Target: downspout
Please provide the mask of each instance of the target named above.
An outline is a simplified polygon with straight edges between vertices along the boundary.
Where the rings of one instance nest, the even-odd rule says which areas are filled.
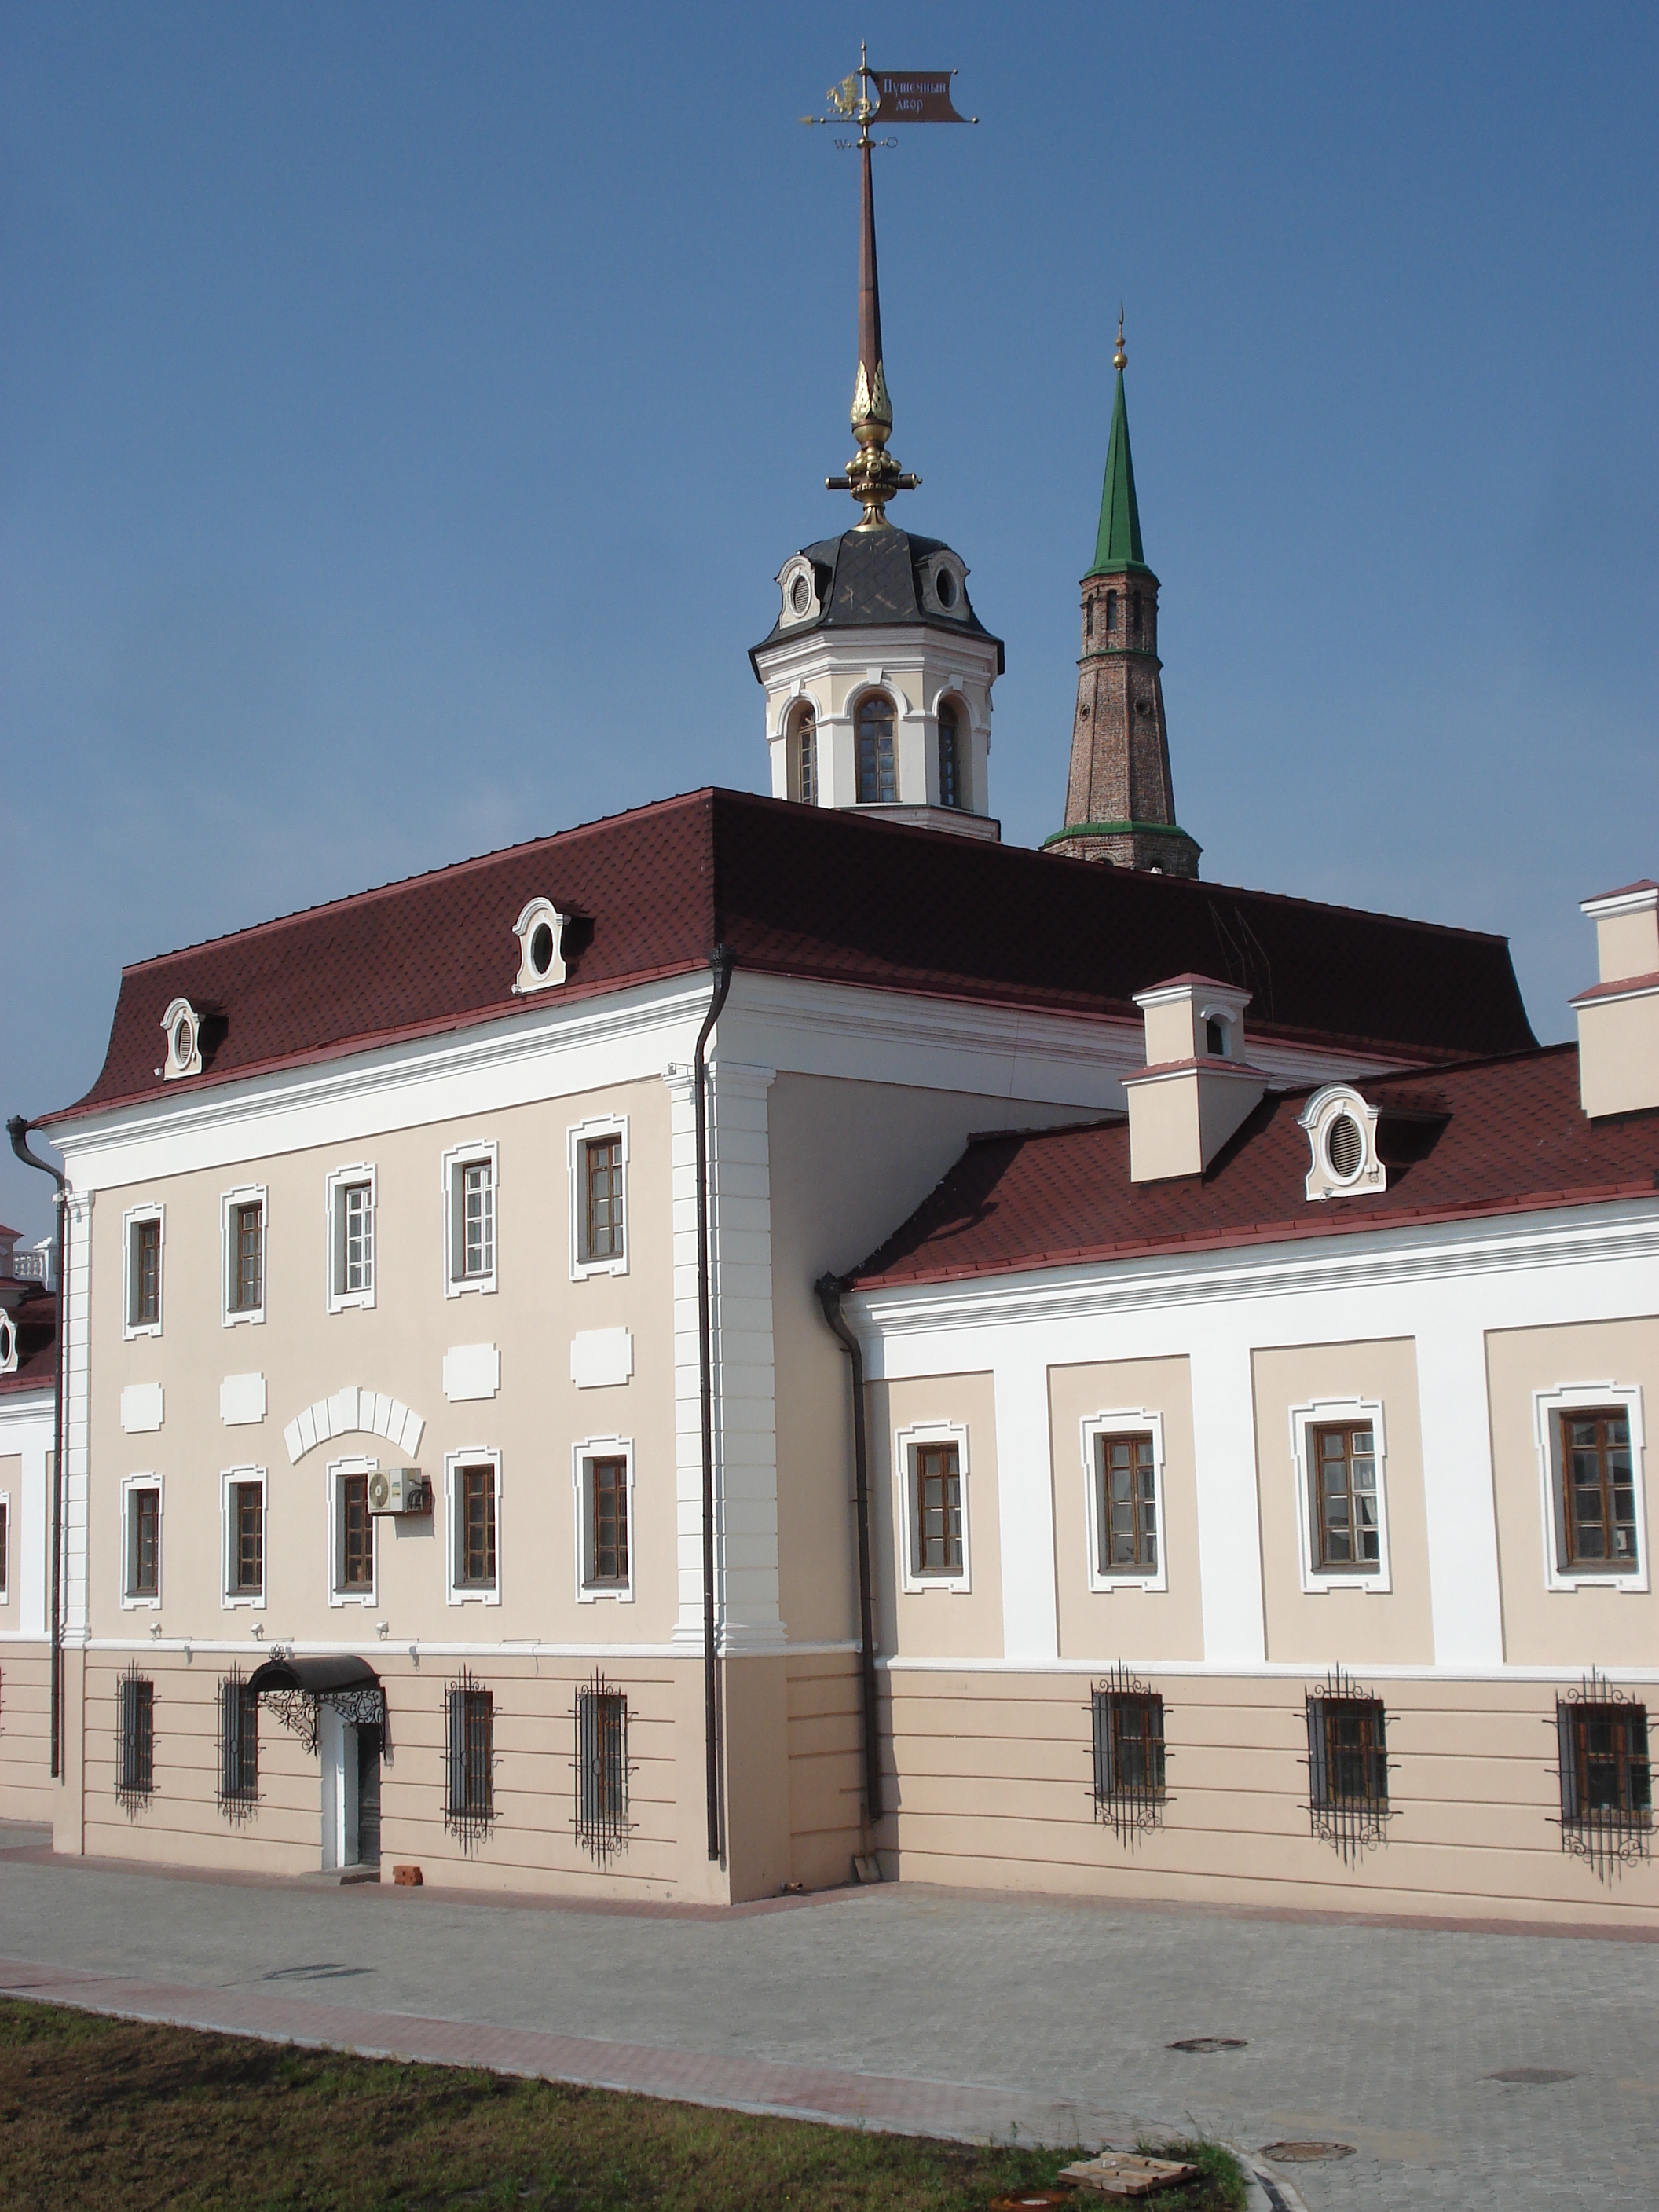
[[[694,1050],[694,1095],[696,1121],[696,1193],[702,1499],[703,1645],[708,1858],[718,1862],[721,1847],[715,1613],[715,1522],[713,1443],[713,1398],[709,1261],[705,1046],[729,992],[734,963],[728,946],[717,944],[710,961],[714,990]]]
[[[50,1660],[50,1776],[62,1780],[62,1669],[61,1577],[64,1480],[66,1462],[64,1382],[68,1305],[65,1261],[66,1236],[66,1178],[60,1170],[29,1150],[26,1139],[33,1124],[20,1115],[10,1117],[6,1126],[15,1155],[24,1164],[51,1176],[54,1182],[54,1263],[58,1302],[53,1413],[53,1465],[51,1508]]]
[[[844,1285],[827,1272],[814,1285],[828,1324],[842,1345],[850,1360],[855,1486],[855,1519],[860,1599],[863,1730],[867,1824],[872,1830],[882,1817],[877,1718],[877,1680],[874,1650],[864,1370],[860,1346],[840,1309]]]

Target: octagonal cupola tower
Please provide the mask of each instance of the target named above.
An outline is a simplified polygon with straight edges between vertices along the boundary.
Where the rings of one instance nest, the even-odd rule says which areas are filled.
[[[763,691],[773,795],[802,804],[844,808],[989,839],[1000,836],[988,793],[993,684],[1004,666],[1003,645],[978,622],[967,588],[968,566],[947,544],[896,528],[884,512],[896,494],[918,487],[887,450],[893,421],[883,360],[868,125],[860,143],[862,167],[858,367],[851,420],[857,450],[842,476],[826,479],[827,489],[850,491],[864,512],[853,529],[798,549],[778,571],[779,611],[772,631],[750,654]]]

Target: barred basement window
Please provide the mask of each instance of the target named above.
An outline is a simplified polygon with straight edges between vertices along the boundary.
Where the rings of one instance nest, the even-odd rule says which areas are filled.
[[[1358,1690],[1340,1668],[1333,1672],[1323,1690],[1307,1693],[1306,1711],[1311,1832],[1334,1844],[1346,1863],[1354,1861],[1365,1846],[1383,1840],[1382,1822],[1389,1814],[1385,1711],[1381,1699]]]
[[[626,1848],[628,1832],[627,1699],[596,1672],[590,1684],[577,1691],[575,1707],[575,1744],[577,1778],[576,1838],[600,1865]]]
[[[1577,1692],[1558,1701],[1556,1712],[1563,1849],[1590,1860],[1599,1877],[1606,1880],[1616,1865],[1649,1856],[1652,1826],[1651,1783],[1645,1705],[1628,1699],[1593,1673]]]
[[[258,1801],[258,1698],[239,1667],[233,1665],[230,1674],[220,1680],[218,1696],[218,1804],[233,1819],[249,1818]]]
[[[493,1820],[493,1696],[464,1670],[446,1689],[446,1828],[468,1846],[487,1832]]]
[[[131,1811],[135,1811],[151,1795],[154,1784],[154,1686],[152,1681],[139,1675],[134,1665],[118,1680],[117,1741],[117,1798]]]
[[[1095,1818],[1114,1826],[1121,1839],[1127,1840],[1133,1831],[1159,1825],[1167,1796],[1163,1697],[1120,1668],[1091,1691]]]

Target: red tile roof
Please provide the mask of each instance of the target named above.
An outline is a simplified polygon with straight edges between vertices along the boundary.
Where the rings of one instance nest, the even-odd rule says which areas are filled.
[[[104,1069],[69,1115],[161,1094],[161,1014],[177,995],[204,1012],[204,1072],[180,1090],[514,1014],[518,955],[511,925],[536,894],[583,918],[566,934],[567,1000],[702,968],[722,936],[742,969],[987,1003],[1140,1020],[1132,995],[1181,971],[1218,967],[1252,994],[1251,1033],[1340,1045],[1388,1058],[1438,1061],[1518,1048],[1533,1042],[1504,939],[1247,890],[1153,876],[730,791],[704,790],[299,914],[125,969]]]
[[[12,1315],[18,1334],[19,1363],[15,1371],[0,1376],[0,1395],[52,1387],[56,1376],[57,1300],[55,1292],[35,1290],[26,1294]]]
[[[1312,1202],[1304,1195],[1310,1144],[1297,1119],[1310,1092],[1269,1094],[1203,1176],[1135,1184],[1129,1178],[1129,1131],[1124,1117],[1053,1131],[986,1136],[974,1140],[920,1209],[850,1279],[860,1288],[941,1281],[1164,1251],[1330,1237],[1401,1224],[1462,1218],[1640,1194],[1659,1206],[1659,1111],[1589,1121],[1579,1107],[1577,1048],[1567,1044],[1476,1066],[1437,1070],[1430,1088],[1421,1075],[1363,1080],[1356,1087],[1382,1114],[1378,1146],[1389,1170],[1385,1192]]]

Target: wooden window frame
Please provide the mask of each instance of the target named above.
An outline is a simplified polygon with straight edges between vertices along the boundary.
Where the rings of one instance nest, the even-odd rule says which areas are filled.
[[[797,803],[810,805],[818,804],[817,743],[817,718],[815,702],[809,700],[798,702],[791,708],[786,726],[786,769],[788,795]]]
[[[125,1340],[161,1336],[164,1293],[165,1208],[158,1203],[148,1203],[128,1209],[123,1215],[124,1263],[123,1295],[123,1334]],[[144,1316],[143,1290],[143,1273],[140,1242],[145,1230],[155,1230],[154,1311],[148,1317]]]
[[[612,1437],[586,1439],[573,1449],[573,1470],[575,1509],[576,1595],[580,1602],[589,1603],[606,1599],[632,1603],[635,1595],[637,1559],[635,1449],[632,1438]],[[600,1552],[598,1472],[602,1465],[617,1462],[623,1464],[623,1572],[601,1578],[598,1572]]]
[[[247,1186],[228,1191],[222,1197],[222,1291],[223,1325],[228,1328],[245,1324],[263,1325],[268,1298],[270,1213],[267,1189],[261,1186]],[[240,1303],[245,1287],[243,1242],[247,1212],[258,1213],[257,1253],[258,1299],[256,1303]]]
[[[221,1477],[222,1528],[222,1607],[227,1610],[248,1609],[261,1611],[265,1608],[268,1566],[268,1526],[269,1488],[264,1468],[244,1465],[224,1470]],[[261,1577],[258,1587],[243,1586],[240,1579],[241,1553],[240,1520],[242,1492],[257,1490],[259,1520],[258,1543]]]
[[[117,1680],[116,1796],[131,1808],[152,1796],[155,1785],[154,1681],[138,1674],[135,1664]]]
[[[1165,1437],[1162,1413],[1154,1407],[1107,1408],[1084,1417],[1079,1425],[1080,1461],[1085,1504],[1085,1557],[1090,1592],[1105,1595],[1127,1589],[1163,1593],[1170,1587],[1165,1502]],[[1150,1439],[1153,1480],[1154,1534],[1157,1555],[1156,1566],[1102,1565],[1107,1552],[1108,1514],[1101,1455],[1103,1449],[1130,1437]]]
[[[1109,1824],[1126,1839],[1133,1831],[1160,1826],[1168,1796],[1165,1710],[1163,1694],[1121,1668],[1093,1686],[1091,1696],[1094,1808],[1096,1820]]]
[[[901,1556],[902,1587],[907,1595],[939,1590],[966,1594],[971,1589],[971,1461],[968,1428],[958,1423],[921,1423],[895,1433],[894,1441],[895,1504],[902,1528]],[[956,1461],[958,1562],[954,1567],[925,1567],[922,1562],[922,1453],[941,1446],[956,1448]]]
[[[501,1601],[502,1546],[501,1454],[489,1446],[471,1446],[447,1453],[444,1465],[447,1507],[447,1597],[449,1604],[476,1603],[498,1605]],[[492,1571],[488,1578],[469,1579],[468,1477],[481,1474],[488,1478],[488,1529],[493,1550]]]
[[[626,1166],[620,1133],[614,1131],[583,1139],[581,1148],[582,1216],[582,1257],[585,1263],[613,1262],[627,1255]],[[597,1219],[597,1212],[608,1208],[613,1218],[606,1223]],[[601,1192],[597,1187],[603,1179],[607,1188]]]
[[[568,1183],[570,1277],[574,1282],[604,1275],[620,1277],[629,1274],[633,1237],[629,1118],[625,1114],[590,1116],[567,1127],[567,1158]],[[595,1255],[589,1248],[587,1228],[587,1146],[597,1141],[618,1144],[622,1200],[622,1247],[616,1254]]]
[[[1564,1823],[1623,1822],[1650,1830],[1653,1823],[1651,1761],[1647,1706],[1638,1700],[1607,1696],[1558,1700],[1562,1816]],[[1607,1729],[1613,1741],[1604,1747],[1591,1740],[1595,1730]],[[1610,1793],[1607,1786],[1609,1767],[1615,1787]]]
[[[899,756],[899,732],[901,715],[896,700],[885,689],[869,690],[858,700],[854,714],[854,761],[859,805],[898,804],[900,794]],[[871,740],[874,788],[872,796],[866,796],[865,750],[866,714],[878,706],[885,706],[890,731],[891,792],[884,796],[882,789],[880,732],[872,730]]]
[[[1388,1448],[1384,1407],[1380,1399],[1351,1398],[1320,1400],[1290,1408],[1290,1425],[1302,1589],[1310,1594],[1349,1589],[1387,1594],[1392,1590],[1392,1574],[1388,1489]],[[1378,1557],[1376,1563],[1358,1567],[1323,1562],[1319,1506],[1317,1438],[1321,1431],[1368,1429],[1373,1432]]]
[[[446,1297],[454,1297],[471,1294],[494,1294],[498,1287],[501,1226],[501,1181],[498,1146],[494,1139],[475,1139],[449,1147],[441,1155],[441,1183],[444,1209],[443,1259]],[[489,1204],[489,1266],[469,1274],[465,1270],[468,1255],[466,1182],[469,1170],[487,1169]]]
[[[1379,1459],[1373,1425],[1366,1421],[1322,1421],[1310,1424],[1310,1559],[1316,1551],[1316,1570],[1322,1576],[1373,1576],[1381,1571],[1382,1536],[1378,1504]],[[1336,1495],[1326,1472],[1340,1465],[1342,1471],[1341,1502],[1347,1516],[1343,1528],[1335,1527],[1327,1508]],[[1336,1545],[1343,1540],[1349,1546],[1349,1558],[1335,1556]],[[1364,1556],[1367,1539],[1375,1547],[1376,1557]],[[1363,1517],[1363,1509],[1368,1503],[1374,1516],[1368,1523]],[[1362,1480],[1359,1469],[1369,1467],[1369,1486]],[[1340,1455],[1330,1452],[1328,1445],[1340,1441]],[[1368,1450],[1358,1448],[1360,1438],[1369,1445]]]
[[[11,1591],[10,1553],[11,1516],[9,1492],[0,1492],[0,1606],[9,1606]]]
[[[378,1173],[374,1163],[359,1163],[331,1170],[326,1179],[325,1292],[328,1311],[334,1315],[351,1309],[373,1310],[375,1306],[378,1269]],[[354,1289],[348,1286],[351,1194],[366,1189],[368,1234],[367,1279]]]
[[[164,1487],[161,1477],[151,1472],[128,1476],[122,1482],[120,1583],[122,1608],[160,1610],[163,1582],[163,1553]],[[155,1496],[154,1588],[138,1588],[141,1497]]]
[[[377,1462],[356,1455],[330,1462],[327,1468],[328,1549],[328,1595],[331,1607],[376,1605],[380,1547],[375,1535],[375,1516],[368,1510],[367,1480],[377,1469]],[[363,1524],[371,1573],[368,1583],[348,1583],[349,1492],[347,1486],[360,1480],[364,1484]]]
[[[1651,1588],[1646,1520],[1644,1407],[1641,1386],[1605,1379],[1574,1382],[1533,1392],[1534,1433],[1538,1458],[1546,1587],[1552,1591],[1570,1592],[1584,1587],[1645,1595]],[[1632,1483],[1635,1556],[1628,1565],[1572,1557],[1567,1525],[1565,1422],[1571,1418],[1607,1417],[1616,1413],[1627,1420]]]

